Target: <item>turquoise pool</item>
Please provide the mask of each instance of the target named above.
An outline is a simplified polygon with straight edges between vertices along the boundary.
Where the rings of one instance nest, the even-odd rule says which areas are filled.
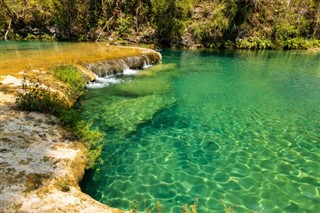
[[[231,207],[237,212],[320,212],[320,54],[306,51],[196,51],[168,50],[162,51],[163,61],[159,64],[141,71],[134,75],[114,76],[114,83],[104,88],[90,90],[83,100],[83,115],[85,119],[93,121],[94,125],[107,133],[102,158],[105,162],[94,172],[88,172],[82,183],[82,190],[94,198],[113,207],[131,209],[131,201],[138,201],[140,212],[159,200],[163,208],[163,212],[181,212],[183,204],[191,204],[198,200],[197,209],[199,213],[222,212]]]

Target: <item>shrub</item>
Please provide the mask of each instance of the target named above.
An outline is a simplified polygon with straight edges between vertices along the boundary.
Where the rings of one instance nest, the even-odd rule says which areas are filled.
[[[133,26],[132,25],[131,20],[134,18],[128,15],[128,17],[122,17],[116,20],[117,26],[115,29],[121,37],[126,37],[131,34],[134,34]]]
[[[82,81],[82,76],[78,69],[75,67],[71,65],[63,64],[65,65],[61,65],[54,67],[53,68],[53,72],[55,77],[60,80],[66,83],[67,83],[70,88],[70,94],[71,98],[76,98],[84,94],[85,93],[85,89],[84,84]]]
[[[274,48],[274,44],[269,40],[267,39],[261,39],[257,37],[251,37],[247,38],[241,39],[236,39],[236,48],[241,49],[270,49]]]
[[[23,92],[18,93],[16,97],[16,104],[18,108],[23,110],[30,111],[37,111],[58,116],[60,116],[67,108],[66,104],[65,104],[63,99],[60,98],[58,92],[53,92],[48,88],[42,85],[39,80],[35,80],[24,78],[22,84]]]
[[[155,22],[157,31],[157,35],[160,43],[166,46],[175,46],[181,42],[182,36],[185,29],[187,25],[187,21],[191,18],[193,13],[192,2],[191,0],[171,1],[162,1],[164,0],[158,2],[156,8],[157,6],[155,17]]]
[[[315,40],[317,39],[312,40],[308,40],[300,37],[298,38],[294,38],[286,40],[287,41],[283,41],[279,44],[284,48],[282,49],[306,49],[320,47],[320,40]]]
[[[198,13],[201,11],[203,12],[202,16],[197,15],[194,19],[189,26],[189,30],[192,36],[195,41],[202,44],[208,48],[219,48],[221,47],[226,33],[230,27],[230,20],[227,14],[230,12],[226,2],[222,2],[212,1],[214,2],[209,2],[201,4],[201,9]]]
[[[73,127],[73,131],[75,136],[86,146],[88,150],[87,159],[87,163],[86,167],[87,169],[94,168],[99,164],[103,162],[100,156],[103,149],[103,147],[102,143],[105,137],[105,134],[101,132],[97,129],[92,129],[92,123],[86,123],[85,121],[81,120],[80,119]]]

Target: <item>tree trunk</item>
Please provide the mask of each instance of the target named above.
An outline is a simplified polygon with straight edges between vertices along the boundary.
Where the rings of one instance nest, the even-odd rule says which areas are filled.
[[[12,19],[10,19],[9,22],[7,30],[4,36],[4,40],[7,41],[7,36],[11,28]]]

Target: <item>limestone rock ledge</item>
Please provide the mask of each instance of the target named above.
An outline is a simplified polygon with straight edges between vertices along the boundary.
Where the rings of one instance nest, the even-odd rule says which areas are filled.
[[[85,164],[85,147],[80,143],[73,140],[71,135],[64,129],[59,124],[56,117],[35,112],[28,112],[18,111],[14,109],[14,96],[0,91],[0,201],[0,212],[106,212],[119,213],[124,211],[109,207],[96,201],[89,196],[81,192],[78,184],[84,174]]]
[[[132,56],[123,57],[104,60],[87,63],[82,63],[82,66],[94,73],[98,76],[101,77],[108,75],[111,75],[123,72],[124,70],[129,68],[132,69],[142,69],[144,66],[156,63],[162,59],[162,57],[160,53],[153,50],[141,48],[133,48],[131,49],[136,49],[140,51],[139,54]],[[81,70],[83,74],[84,72],[83,71]],[[130,47],[126,47],[127,49]]]
[[[73,105],[75,100],[68,98],[68,88],[66,84],[55,79],[51,72],[43,70],[31,70],[27,72],[21,72],[14,76],[0,77],[0,213],[5,212],[94,212],[120,213],[125,212],[119,209],[112,208],[95,200],[81,191],[79,186],[79,182],[82,178],[84,174],[86,161],[85,157],[86,149],[82,143],[73,140],[72,135],[62,127],[54,116],[44,114],[35,112],[27,112],[16,110],[14,106],[15,99],[14,96],[17,92],[24,76],[30,79],[40,79],[45,83],[44,87],[65,97],[68,104]],[[141,68],[146,64],[151,64],[161,60],[161,55],[155,51],[151,51],[147,49],[139,48],[140,53],[136,56],[131,56],[83,64],[75,64],[83,75],[83,82],[94,81],[97,73],[104,75],[120,72],[127,67],[135,69]],[[99,69],[105,70],[102,74]]]

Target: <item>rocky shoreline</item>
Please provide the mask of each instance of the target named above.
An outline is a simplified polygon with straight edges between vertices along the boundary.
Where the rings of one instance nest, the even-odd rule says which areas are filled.
[[[36,112],[29,112],[17,110],[15,106],[15,99],[14,94],[22,80],[12,76],[7,76],[1,81],[0,104],[0,165],[1,169],[0,178],[0,212],[117,212],[125,212],[121,210],[112,208],[98,202],[89,196],[81,192],[79,184],[85,172],[86,160],[86,149],[84,145],[78,141],[74,141],[72,135],[61,125],[56,117],[49,115]]]
[[[118,213],[126,211],[118,209],[112,208],[95,200],[81,191],[79,184],[85,172],[86,160],[86,149],[83,144],[73,139],[72,135],[61,125],[56,117],[49,115],[36,112],[29,112],[17,110],[15,106],[15,99],[14,95],[21,84],[22,80],[21,76],[0,76],[0,166],[1,170],[0,177],[0,212],[113,212]],[[28,73],[35,73],[36,76],[42,75],[48,77],[48,87],[63,93],[67,89],[55,81],[50,81],[50,75],[45,71],[35,70]],[[89,75],[80,69],[84,76],[85,81],[92,80],[92,73]],[[157,53],[160,56],[152,61],[154,62],[161,59],[161,55]]]
[[[94,200],[89,196],[81,192],[79,185],[78,185],[84,174],[86,162],[85,161],[85,149],[84,145],[71,139],[70,134],[62,127],[54,116],[47,115],[35,112],[29,112],[19,111],[14,108],[14,96],[1,92],[0,111],[0,150],[1,154],[0,161],[1,168],[0,183],[0,212],[124,212],[120,210],[111,208]]]

